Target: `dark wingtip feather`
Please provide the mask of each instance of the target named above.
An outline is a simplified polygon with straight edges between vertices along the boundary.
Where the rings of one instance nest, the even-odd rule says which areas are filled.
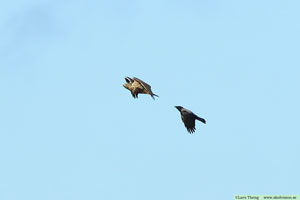
[[[195,132],[195,128],[187,128],[187,131],[191,134],[193,134]]]

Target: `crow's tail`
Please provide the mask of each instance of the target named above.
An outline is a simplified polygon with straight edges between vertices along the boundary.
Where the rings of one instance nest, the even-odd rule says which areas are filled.
[[[205,124],[206,124],[206,120],[197,116],[196,115],[196,119],[200,121]]]

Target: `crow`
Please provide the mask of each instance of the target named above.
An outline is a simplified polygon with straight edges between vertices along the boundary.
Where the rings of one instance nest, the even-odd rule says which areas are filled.
[[[187,130],[190,134],[194,133],[196,129],[195,126],[195,121],[196,119],[200,121],[205,124],[206,124],[206,120],[202,118],[201,118],[196,115],[191,111],[180,106],[175,106],[179,111],[181,115],[181,118],[184,124],[187,129]]]
[[[135,77],[132,78],[134,79],[128,78],[130,77],[125,77],[126,83],[122,85],[127,89],[130,90],[132,95],[134,98],[138,98],[138,94],[147,94],[151,95],[152,98],[155,99],[154,96],[158,97],[158,95],[154,94],[151,89],[151,86],[146,83],[143,81]]]

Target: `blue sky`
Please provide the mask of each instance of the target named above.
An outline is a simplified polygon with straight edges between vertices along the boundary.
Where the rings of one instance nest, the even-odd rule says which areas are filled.
[[[233,199],[234,194],[299,194],[300,142],[299,114],[300,110],[299,80],[300,28],[299,0],[278,1],[239,1],[235,0],[223,1],[166,1],[36,1],[21,1],[13,0],[0,2],[0,160],[0,200],[79,199],[175,199]],[[136,76],[152,85],[152,91],[160,96],[154,102],[150,96],[141,95],[135,100],[123,86],[125,76]],[[207,120],[207,124],[196,123],[196,133],[190,136],[187,132],[174,105],[186,107]]]

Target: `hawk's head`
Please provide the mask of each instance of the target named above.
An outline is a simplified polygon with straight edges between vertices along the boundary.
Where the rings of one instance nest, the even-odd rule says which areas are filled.
[[[131,86],[134,81],[132,81],[134,80],[128,77],[125,77],[126,84],[125,82],[123,85],[126,89],[130,89]]]

